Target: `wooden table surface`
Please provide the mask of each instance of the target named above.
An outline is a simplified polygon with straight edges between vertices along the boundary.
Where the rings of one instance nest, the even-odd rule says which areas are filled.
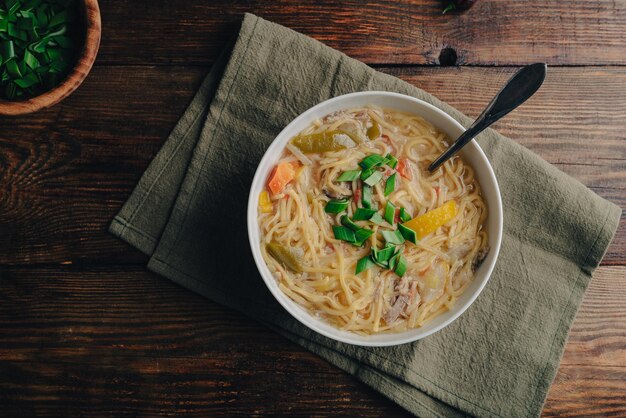
[[[370,388],[252,320],[206,300],[144,269],[147,259],[105,230],[176,122],[244,12],[249,11],[313,37],[368,64],[429,91],[469,115],[476,116],[497,89],[520,65],[543,60],[550,65],[547,81],[536,96],[495,126],[500,132],[516,140],[606,198],[626,208],[626,0],[519,1],[481,0],[467,14],[443,15],[439,0],[318,1],[314,2],[247,0],[220,1],[104,0],[100,2],[103,24],[102,45],[96,64],[83,86],[62,104],[30,116],[0,119],[0,416],[169,415],[292,415],[404,416],[406,412]],[[545,405],[544,415],[626,415],[626,221],[623,215],[617,235],[594,276],[572,328],[560,368]]]

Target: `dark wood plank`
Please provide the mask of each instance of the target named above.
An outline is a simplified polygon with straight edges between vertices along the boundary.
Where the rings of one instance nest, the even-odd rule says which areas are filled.
[[[259,416],[264,415],[326,416],[338,413],[350,416],[409,416],[402,409],[368,387],[248,318],[209,302],[161,278],[145,272],[123,267],[84,272],[70,268],[3,270],[0,286],[0,416],[32,415],[41,416],[143,416],[188,414],[195,416]]]
[[[73,266],[5,268],[0,272],[0,415],[15,415],[16,411],[39,416],[79,416],[87,413],[118,416],[187,413],[197,416],[224,414],[285,414],[302,415],[393,416],[403,414],[401,409],[339,370],[246,317],[214,304],[138,267],[112,266],[85,270]],[[568,411],[598,412],[617,415],[624,412],[626,367],[623,314],[626,304],[623,292],[626,267],[602,267],[597,270],[572,329],[564,358],[546,407],[546,416],[561,415]]]
[[[145,259],[106,232],[107,224],[121,206],[191,98],[206,70],[198,67],[96,67],[81,89],[60,105],[49,110],[24,117],[0,120],[0,264],[44,263],[142,263]],[[552,68],[543,89],[526,104],[495,126],[502,132],[517,140],[603,196],[622,206],[626,207],[626,80],[626,68]],[[511,68],[435,68],[414,67],[383,69],[431,92],[470,115],[477,115],[491,96],[515,69]],[[606,264],[626,264],[626,216],[605,259]]]
[[[542,1],[538,0],[513,1],[479,0],[471,10],[461,15],[452,14],[442,15],[443,2],[439,0],[380,0],[373,2],[353,0],[339,2],[330,0],[307,2],[248,0],[215,1],[199,0],[182,2],[137,0],[101,0],[103,39],[99,62],[123,64],[180,63],[210,64],[226,40],[234,33],[243,13],[250,12],[308,35],[367,63],[426,64],[439,64],[442,50],[452,47],[457,57],[455,63],[463,65],[488,65],[523,64],[534,61],[543,61],[553,64],[624,64],[626,43],[626,3],[609,0]]]

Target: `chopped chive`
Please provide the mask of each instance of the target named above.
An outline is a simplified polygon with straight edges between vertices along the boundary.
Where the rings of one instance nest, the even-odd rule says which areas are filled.
[[[406,273],[407,267],[407,261],[405,257],[401,255],[397,258],[397,262],[394,270],[396,274],[400,277],[401,277]]]
[[[390,246],[392,247],[386,247],[380,250],[378,250],[374,253],[372,253],[375,259],[375,261],[382,262],[387,262],[392,256],[394,254],[395,246]]]
[[[349,170],[351,171],[346,171],[341,174],[337,179],[336,181],[352,181],[358,179],[361,174],[361,170]]]
[[[81,33],[72,23],[76,21],[77,6],[75,7],[76,0],[57,0],[53,1],[29,0],[6,0],[0,3],[0,98],[11,99],[17,98],[24,99],[38,95],[56,86],[71,68],[76,59]]]
[[[402,251],[400,250],[398,250],[389,260],[388,264],[390,270],[395,270],[397,263],[398,260],[401,255]]]
[[[383,174],[379,171],[376,170],[367,177],[363,179],[363,182],[368,185],[373,187],[374,186],[378,183],[379,183],[383,176]]]
[[[371,260],[369,255],[358,260],[356,265],[355,274],[358,274],[369,269],[370,268],[374,266],[374,262]]]
[[[399,217],[401,221],[402,222],[407,222],[412,219],[412,217],[403,207],[401,208],[400,209]]]
[[[398,224],[398,230],[404,238],[406,240],[411,242],[415,244],[417,244],[417,236],[416,232],[409,228],[401,224]]]
[[[395,189],[396,182],[396,178],[397,174],[395,173],[388,177],[385,183],[384,193],[385,197],[392,193]]]
[[[362,228],[356,231],[355,232],[355,242],[354,244],[358,246],[362,246],[366,240],[370,238],[373,233],[373,231],[368,229]]]
[[[404,239],[402,234],[401,234],[399,230],[390,231],[388,230],[384,230],[386,231],[382,231],[382,234],[387,243],[397,245],[403,244],[404,243]]]
[[[377,213],[377,211],[373,209],[361,208],[357,208],[353,216],[354,221],[369,220],[371,219],[373,215]]]
[[[342,226],[333,226],[332,229],[333,229],[334,237],[339,240],[342,240],[347,242],[354,243],[356,239],[355,236],[354,231],[346,227]]]
[[[332,200],[328,201],[325,207],[325,212],[335,214],[340,213],[346,210],[348,206],[349,202],[346,198],[342,200]]]
[[[390,154],[387,154],[386,158],[385,156],[386,161],[386,165],[393,169],[394,169],[397,167],[398,163],[398,161],[396,157]]]
[[[384,218],[388,223],[392,225],[394,224],[395,212],[395,206],[392,202],[388,200],[385,207],[384,212]]]
[[[350,219],[347,215],[343,215],[341,218],[341,223],[346,227],[354,231],[357,231],[361,229],[360,227],[351,220]]]
[[[373,195],[372,188],[369,186],[365,184],[362,189],[362,203],[363,207],[370,209],[372,208],[372,199]]]
[[[371,222],[377,225],[380,225],[384,220],[382,216],[377,212],[368,220]]]
[[[377,265],[383,268],[387,269],[388,267],[388,262],[386,261],[379,261],[378,259],[378,255],[379,251],[375,248],[371,247],[371,255],[370,257],[373,262]]]
[[[362,168],[366,170],[375,167],[382,165],[386,162],[386,159],[380,155],[376,154],[372,154],[364,158],[359,164]]]

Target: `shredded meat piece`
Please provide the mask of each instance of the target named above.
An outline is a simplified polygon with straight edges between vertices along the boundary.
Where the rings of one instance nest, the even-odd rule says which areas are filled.
[[[395,301],[393,305],[389,311],[383,317],[386,323],[389,324],[393,323],[399,316],[403,312],[409,301],[409,295],[400,295]]]
[[[344,199],[348,196],[338,193],[336,193],[325,188],[322,189],[323,193],[328,197],[332,199],[337,199],[339,200]]]
[[[346,112],[342,110],[340,111],[336,111],[327,115],[322,119],[323,123],[327,123],[335,121],[341,118],[345,113]]]

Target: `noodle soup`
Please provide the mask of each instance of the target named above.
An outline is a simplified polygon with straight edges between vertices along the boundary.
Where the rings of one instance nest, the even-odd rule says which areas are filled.
[[[426,168],[447,147],[446,136],[421,117],[388,109],[369,106],[332,113],[315,122],[290,140],[258,198],[261,254],[282,292],[316,316],[337,328],[365,335],[387,332],[401,332],[422,326],[425,322],[450,308],[473,280],[474,270],[488,252],[488,238],[485,226],[487,210],[472,168],[457,155],[432,174]]]

